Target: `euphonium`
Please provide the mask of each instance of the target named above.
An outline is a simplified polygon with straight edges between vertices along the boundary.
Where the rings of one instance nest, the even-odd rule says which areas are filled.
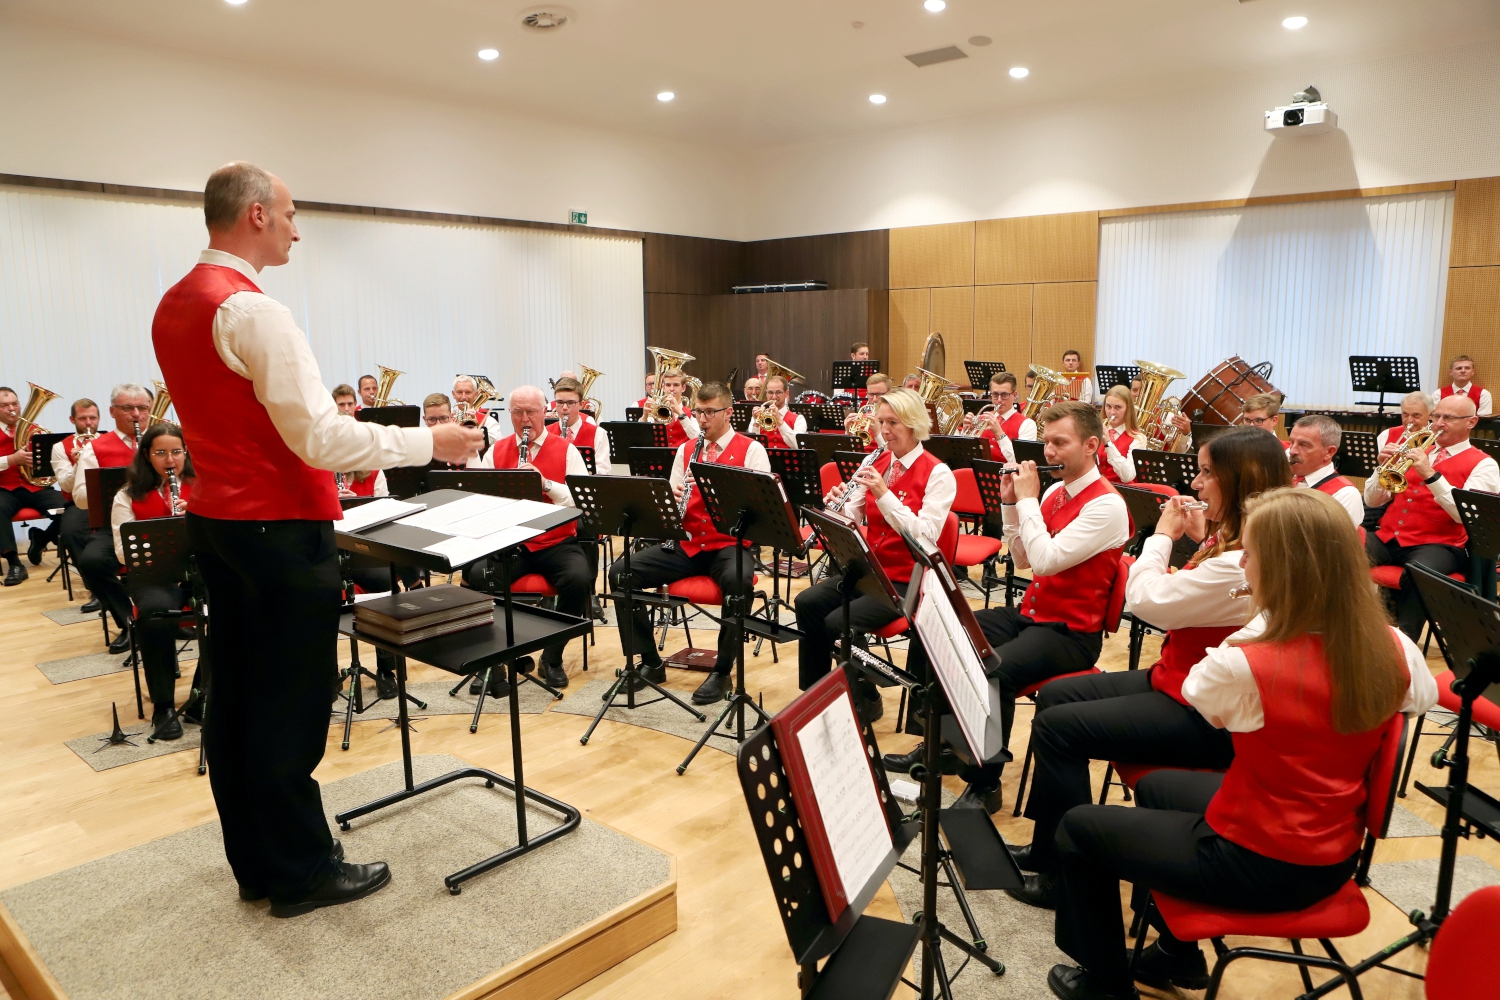
[[[47,434],[47,430],[36,423],[37,418],[48,403],[57,397],[57,394],[33,383],[27,383],[30,387],[30,395],[17,421],[14,438],[15,452],[24,453],[30,450],[30,440],[35,433]],[[30,485],[41,487],[53,485],[55,477],[46,477],[34,476],[31,469],[21,465],[19,471],[21,476]]]
[[[987,413],[998,412],[998,407],[994,404],[987,404],[971,415],[966,415],[959,427],[952,432],[957,436],[976,437],[980,436],[980,417]]]
[[[580,385],[583,408],[589,410],[598,420],[602,412],[602,404],[599,400],[589,396],[594,382],[604,374],[586,365],[579,365],[582,375]]]
[[[1023,408],[1023,414],[1026,418],[1035,419],[1042,410],[1052,404],[1060,385],[1068,381],[1064,374],[1043,366],[1033,365],[1028,368],[1028,374],[1034,378],[1034,384]]]
[[[379,372],[378,386],[374,403],[374,407],[395,406],[404,405],[401,400],[391,398],[390,394],[396,380],[404,372],[381,365],[377,365]]]
[[[1172,451],[1180,434],[1171,419],[1180,413],[1180,400],[1177,396],[1164,398],[1166,388],[1172,381],[1185,377],[1183,373],[1169,367],[1152,362],[1137,359],[1135,363],[1139,367],[1142,384],[1136,404],[1137,413],[1142,415],[1141,428],[1148,441],[1148,446],[1153,450]]]
[[[772,377],[781,377],[786,381],[789,387],[793,383],[806,381],[803,375],[767,357],[768,367],[765,379]]]
[[[1424,427],[1408,430],[1397,444],[1395,455],[1379,466],[1376,472],[1379,487],[1392,496],[1408,489],[1406,473],[1413,463],[1417,453],[1426,451],[1436,439],[1437,432],[1429,425]]]
[[[964,410],[962,400],[954,390],[954,384],[943,376],[919,367],[917,371],[922,380],[917,392],[924,402],[933,404],[938,416],[938,434],[951,435],[964,419]]]
[[[473,380],[476,388],[476,395],[472,402],[457,404],[454,409],[455,418],[461,425],[472,426],[479,422],[478,412],[487,402],[496,397],[497,391],[494,385],[485,375],[468,375]]]
[[[156,379],[153,384],[156,389],[148,416],[147,427],[166,420],[166,412],[171,406],[171,396],[164,382]]]
[[[668,370],[680,369],[687,363],[697,359],[693,356],[685,353],[657,347],[648,347],[648,351],[652,354],[654,361],[655,384],[657,388],[648,398],[643,419],[648,422],[659,423],[668,423],[675,419],[673,408],[667,401],[668,394],[662,389],[664,382],[664,375]]]

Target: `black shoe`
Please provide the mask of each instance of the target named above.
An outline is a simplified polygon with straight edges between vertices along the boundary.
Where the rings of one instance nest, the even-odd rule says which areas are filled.
[[[882,764],[887,771],[909,776],[912,768],[923,762],[925,755],[925,742],[919,744],[907,754],[887,754],[882,757]],[[941,773],[948,775],[957,775],[963,766],[951,748],[945,747],[940,751],[939,766]]]
[[[84,614],[91,614],[98,613],[102,608],[102,602],[97,598],[92,598],[80,607],[80,612]]]
[[[1206,990],[1210,983],[1210,976],[1206,959],[1201,949],[1194,944],[1192,953],[1180,956],[1168,954],[1160,949],[1159,943],[1153,943],[1142,951],[1135,968],[1134,978],[1138,982],[1166,992],[1171,986],[1189,990]]]
[[[1140,994],[1133,984],[1110,990],[1103,989],[1091,982],[1088,973],[1081,968],[1059,964],[1050,969],[1047,979],[1048,986],[1059,1000],[1137,1000]]]
[[[664,662],[659,662],[653,665],[648,665],[642,664],[639,669],[640,674],[648,680],[657,684],[664,684],[667,679],[666,667]]]
[[[605,620],[605,614],[601,602],[596,596],[590,599],[590,617],[601,622]]]
[[[1017,866],[1025,871],[1036,872],[1032,858],[1033,844],[1028,844],[1019,846],[1006,845]]]
[[[691,699],[694,705],[709,705],[723,700],[732,688],[727,674],[710,673],[704,681],[693,693]]]
[[[381,699],[395,699],[398,694],[397,676],[393,670],[378,670],[376,677],[377,696]]]
[[[469,694],[476,697],[480,694],[483,688],[483,676],[482,672],[474,675],[469,688]]]
[[[273,900],[270,912],[272,916],[282,918],[298,916],[319,908],[350,902],[372,894],[390,882],[390,869],[386,863],[356,864],[339,861],[335,873],[309,892],[299,897],[280,901]]]
[[[884,713],[884,702],[877,694],[873,697],[856,697],[856,709],[861,720],[868,724],[872,724],[882,718]]]
[[[570,682],[568,676],[560,663],[554,664],[547,664],[543,663],[541,679],[548,685],[554,688],[566,688]]]
[[[491,698],[508,698],[512,688],[511,682],[507,680],[505,670],[496,668],[492,671],[486,694]]]
[[[1057,906],[1058,887],[1051,874],[1041,873],[1025,875],[1023,888],[1005,890],[1012,898],[1038,908],[1055,910]]]
[[[182,738],[184,733],[180,717],[173,710],[173,706],[161,706],[154,709],[152,721],[154,738],[163,741],[174,741]]]
[[[180,714],[181,720],[185,723],[197,725],[201,726],[203,722],[202,713],[202,701],[199,699],[193,702],[191,707],[185,707]]]
[[[962,806],[967,805],[982,808],[988,813],[992,815],[1000,811],[1003,806],[1003,791],[1000,785],[986,791],[978,791],[970,784],[959,798],[956,804]]]
[[[11,565],[3,581],[3,586],[8,587],[14,586],[19,584],[27,579],[29,574],[24,565],[17,561]]]
[[[28,561],[34,566],[39,566],[46,548],[47,543],[44,532],[40,529],[32,527],[29,531],[29,544],[27,554]]]
[[[256,902],[267,898],[268,894],[266,891],[240,883],[238,887],[240,900],[247,902]],[[335,838],[330,856],[334,862],[342,862],[344,858],[344,850],[340,840]]]
[[[112,641],[108,644],[108,652],[113,655],[117,655],[125,652],[130,649],[130,635],[128,630],[122,629]]]

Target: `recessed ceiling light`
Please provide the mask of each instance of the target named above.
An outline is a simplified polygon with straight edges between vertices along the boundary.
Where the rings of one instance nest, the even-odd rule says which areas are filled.
[[[1309,19],[1304,16],[1292,16],[1282,20],[1283,27],[1290,30],[1297,30],[1307,25]]]
[[[675,97],[675,93],[671,91],[662,91],[657,94],[657,100],[661,102],[671,102]]]
[[[243,5],[247,0],[226,0],[226,2],[232,5]]]
[[[870,103],[878,105],[885,104],[887,99],[885,95],[876,93],[869,96]]]
[[[499,56],[498,50],[494,48],[485,48],[478,51],[478,57],[483,60],[488,61],[496,60]]]
[[[943,11],[946,7],[946,0],[925,0],[924,5],[925,9],[934,13]]]
[[[1016,79],[1023,79],[1029,75],[1029,69],[1025,67],[1016,66],[1018,67],[1012,67],[1009,71],[1009,75]]]

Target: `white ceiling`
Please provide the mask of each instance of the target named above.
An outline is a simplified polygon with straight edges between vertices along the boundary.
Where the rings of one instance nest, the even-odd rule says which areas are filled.
[[[1328,65],[1392,53],[1443,48],[1500,36],[1500,3],[1491,0],[951,0],[943,13],[931,14],[916,0],[568,0],[576,16],[567,27],[544,36],[521,28],[524,0],[250,0],[237,7],[220,0],[0,0],[0,10],[28,21],[384,90],[472,102],[647,134],[742,147],[793,142],[1039,103],[1087,98],[1159,83],[1164,103],[1182,95],[1181,87],[1274,66]],[[969,58],[918,69],[904,54],[958,44]],[[1293,13],[1311,18],[1301,31],[1284,30],[1280,21]],[[500,59],[486,64],[475,56],[485,46],[500,49]],[[1013,81],[1007,71],[1018,64],[1032,70],[1029,79]],[[889,96],[884,107],[867,102],[872,91]],[[663,89],[677,93],[669,105],[654,98]],[[975,34],[993,38],[982,48],[967,42]],[[1290,78],[1286,96],[1309,81]]]

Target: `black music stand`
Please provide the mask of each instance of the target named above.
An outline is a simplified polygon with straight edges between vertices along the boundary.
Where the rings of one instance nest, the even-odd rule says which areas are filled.
[[[1137,448],[1132,453],[1139,481],[1169,486],[1186,495],[1192,495],[1191,483],[1199,473],[1196,452],[1164,452]]]
[[[1129,389],[1132,382],[1141,377],[1141,368],[1137,365],[1094,365],[1094,384],[1101,396],[1119,384]]]
[[[1210,442],[1214,437],[1231,430],[1236,429],[1235,425],[1211,424],[1196,422],[1190,422],[1190,434],[1193,448],[1198,448]]]
[[[833,453],[832,460],[836,465],[842,480],[849,481],[868,456],[866,452],[840,451]]]
[[[879,371],[880,360],[876,359],[859,361],[847,361],[837,360],[832,362],[832,387],[834,391],[845,390],[857,393],[867,388],[868,379]]]
[[[1378,434],[1358,431],[1343,430],[1341,434],[1340,445],[1334,459],[1334,464],[1337,472],[1343,475],[1351,475],[1363,478],[1373,475],[1379,464],[1378,455],[1379,454]]]
[[[361,422],[374,423],[386,426],[412,428],[422,426],[422,409],[415,405],[367,407],[356,410],[355,418]]]
[[[73,435],[70,433],[36,433],[30,440],[33,477],[54,478],[56,474],[52,464],[52,452],[54,445]],[[58,567],[48,575],[46,582],[50,582],[59,572],[63,573],[65,586],[69,601],[74,600],[69,565],[68,546],[57,543],[56,548],[59,560]],[[42,512],[55,517],[60,514],[64,508]]]
[[[626,408],[626,422],[640,422],[644,414],[644,407],[636,406],[631,406]]]
[[[594,447],[578,445],[574,442],[574,446],[584,460],[590,474],[598,474],[596,460],[596,453]]]
[[[854,522],[843,516],[809,508],[804,513],[829,556],[841,570],[841,586],[843,663],[848,664],[853,660],[855,647],[853,639],[850,606],[857,591],[873,598],[890,609],[905,615],[903,598],[870,549],[868,543]]]
[[[822,508],[822,497],[820,463],[816,452],[806,449],[775,449],[768,453],[773,473],[779,476],[795,511],[800,513],[805,507]],[[781,560],[778,553],[773,552],[773,595],[769,604],[773,621],[779,621],[779,607],[790,604],[790,579],[809,572],[807,564],[794,561],[795,552],[787,554],[788,599],[781,600],[779,589]],[[758,655],[762,640],[758,639],[754,655]]]
[[[731,425],[735,431],[742,433],[748,433],[752,415],[752,410],[761,404],[757,402],[737,401],[732,404]]]
[[[671,468],[677,452],[676,448],[640,447],[631,447],[627,453],[631,476],[670,479]]]
[[[925,448],[930,451],[953,470],[973,467],[975,461],[986,460],[991,455],[988,440],[976,436],[954,435],[932,435],[923,443]]]
[[[1485,599],[1494,601],[1496,597],[1496,565],[1500,560],[1500,497],[1495,494],[1454,488],[1453,497],[1468,535],[1468,551],[1479,564],[1480,593]]]
[[[634,421],[606,421],[599,425],[609,435],[612,456],[627,454],[632,447],[667,447],[666,425]]]
[[[428,466],[399,467],[385,470],[388,494],[396,499],[407,500],[426,491],[426,480],[430,471],[446,471],[452,468],[446,465],[433,464]]]
[[[991,379],[996,375],[1007,370],[1004,362],[996,361],[964,360],[963,365],[972,389],[982,393],[987,392]],[[988,401],[984,400],[981,405]]]
[[[854,436],[842,433],[818,433],[805,435],[799,439],[799,447],[817,452],[820,466],[834,460],[834,453],[844,451],[859,451],[860,446]]]
[[[816,425],[810,419],[808,431],[818,431],[829,430],[842,433],[844,425],[844,417],[851,408],[837,403],[831,402],[822,404],[806,404],[813,409],[816,420]]]
[[[1116,483],[1115,489],[1125,501],[1131,520],[1135,528],[1135,533],[1126,546],[1126,553],[1134,556],[1139,554],[1142,544],[1154,533],[1156,525],[1160,518],[1162,505],[1167,498],[1155,491],[1126,484]]]
[[[621,535],[624,570],[619,579],[619,591],[601,595],[604,599],[616,601],[625,666],[602,699],[601,707],[579,742],[585,746],[605,713],[612,707],[635,708],[667,699],[692,714],[701,723],[707,718],[668,690],[641,674],[634,657],[634,604],[672,606],[673,599],[637,591],[629,563],[633,536],[682,541],[689,537],[681,526],[677,506],[669,482],[653,477],[598,477],[571,475],[566,480],[579,510],[583,512],[583,528],[596,536]],[[643,702],[636,702],[636,691],[648,686],[660,696]],[[618,707],[615,700],[623,690],[627,701]]]
[[[1500,440],[1480,438],[1471,435],[1469,442],[1470,445],[1479,449],[1498,462],[1500,462]]]
[[[1417,357],[1382,356],[1350,356],[1349,361],[1353,391],[1379,393],[1379,401],[1356,401],[1354,405],[1375,405],[1383,415],[1386,405],[1399,405],[1399,399],[1394,404],[1385,399],[1386,394],[1397,394],[1401,396],[1421,389]]]

